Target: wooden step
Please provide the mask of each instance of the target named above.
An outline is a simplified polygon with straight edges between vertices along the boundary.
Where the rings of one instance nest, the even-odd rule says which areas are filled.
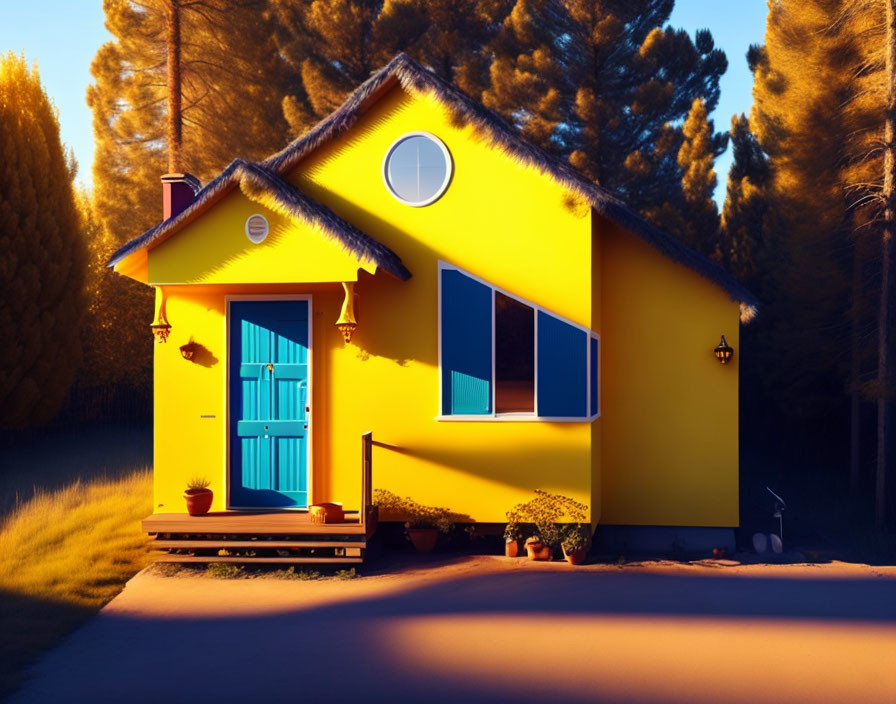
[[[249,564],[254,563],[263,563],[324,564],[343,564],[347,563],[358,564],[363,562],[363,557],[306,557],[302,556],[290,557],[247,557],[225,556],[187,556],[165,554],[154,557],[156,562],[196,563],[211,562],[221,562]]]
[[[150,543],[152,548],[182,548],[186,549],[207,548],[211,549],[246,548],[262,549],[293,548],[366,548],[366,540],[324,541],[313,540],[303,541],[227,540],[214,539],[210,540],[195,540],[161,539],[157,538]]]

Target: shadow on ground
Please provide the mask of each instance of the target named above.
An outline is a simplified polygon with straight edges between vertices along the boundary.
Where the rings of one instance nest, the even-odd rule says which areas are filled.
[[[771,701],[798,695],[808,701],[881,700],[896,692],[896,678],[882,658],[886,643],[896,643],[896,580],[879,578],[817,577],[784,578],[506,569],[437,579],[420,572],[386,589],[369,589],[379,578],[311,584],[282,584],[294,597],[273,612],[228,616],[228,602],[244,609],[258,581],[202,582],[210,600],[221,599],[218,612],[199,619],[177,606],[179,579],[167,578],[165,589],[173,605],[165,617],[142,617],[134,606],[141,579],[163,580],[139,576],[125,592],[130,608],[101,614],[40,663],[30,684],[15,701],[180,701],[190,697],[200,676],[202,696],[220,701],[350,701],[504,702],[701,701]],[[305,588],[316,589],[315,603],[301,607]],[[735,669],[744,693],[730,686]]]

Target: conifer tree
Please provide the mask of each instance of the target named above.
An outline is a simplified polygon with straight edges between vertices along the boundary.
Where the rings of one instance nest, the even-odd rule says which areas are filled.
[[[562,0],[518,0],[504,20],[491,46],[495,58],[490,68],[489,85],[482,96],[484,105],[502,114],[519,129],[524,138],[548,150],[562,154],[560,129],[571,121],[574,88],[569,75],[567,50],[559,40],[574,26]]]
[[[486,86],[489,59],[485,47],[497,30],[499,17],[509,11],[510,0],[328,0],[318,0],[312,3],[297,3],[290,0],[271,0],[270,14],[275,23],[278,49],[287,66],[294,90],[285,98],[282,109],[294,135],[301,134],[341,105],[350,92],[399,52],[405,52],[476,98]]]
[[[766,190],[770,213],[777,225],[767,233],[781,240],[764,243],[776,253],[768,259],[766,272],[774,295],[763,308],[764,329],[770,337],[765,348],[776,351],[776,364],[770,365],[761,382],[777,390],[767,404],[804,427],[843,408],[843,391],[848,387],[849,291],[848,234],[851,227],[850,200],[843,187],[842,167],[848,154],[853,127],[844,108],[855,95],[849,68],[855,56],[851,55],[850,38],[835,22],[838,0],[783,0],[769,6],[764,47],[752,47],[747,59],[754,73],[753,106],[749,124],[772,168]]]
[[[287,127],[281,111],[285,77],[272,37],[273,32],[264,0],[246,0],[236,3],[219,0],[178,0],[180,27],[180,81],[182,89],[182,141],[181,167],[206,182],[236,157],[254,159],[266,156],[281,148],[287,139]],[[158,222],[160,213],[159,176],[167,171],[167,50],[171,0],[105,0],[106,26],[114,38],[99,49],[91,68],[96,83],[88,88],[88,102],[93,111],[96,146],[94,173],[94,198],[98,218],[118,242],[123,242]]]
[[[734,115],[732,119],[730,135],[734,161],[728,175],[727,191],[721,221],[721,228],[718,252],[719,263],[759,295],[757,277],[762,266],[761,258],[767,224],[766,219],[769,205],[767,189],[770,173],[768,160],[750,129],[748,119],[743,115]]]
[[[41,425],[54,417],[64,402],[81,357],[80,326],[83,306],[81,293],[85,264],[85,250],[79,231],[72,184],[75,168],[73,159],[65,154],[60,141],[56,111],[43,91],[36,67],[29,71],[24,58],[10,53],[0,59],[0,248],[4,254],[0,259],[0,374],[0,426]]]
[[[171,0],[105,0],[106,25],[114,38],[99,49],[91,68],[96,83],[88,88],[88,103],[92,109],[96,148],[93,175],[93,213],[103,228],[104,257],[125,242],[158,223],[161,217],[161,191],[159,177],[168,170],[168,134],[167,45],[172,6]],[[177,165],[207,182],[236,157],[260,159],[278,150],[288,141],[288,127],[281,111],[286,78],[272,38],[273,31],[264,0],[245,0],[235,3],[224,0],[177,0],[180,27],[181,147]],[[126,383],[149,391],[152,341],[146,330],[152,316],[152,291],[114,276],[104,296],[120,347],[129,351],[106,371],[108,384]],[[112,348],[103,354],[112,357]]]
[[[701,29],[693,42],[686,32],[665,27],[672,9],[674,0],[613,0],[598,3],[588,0],[520,0],[505,20],[493,45],[495,56],[491,71],[491,86],[484,95],[485,102],[543,147],[568,160],[588,176],[648,215],[681,201],[681,171],[676,159],[683,135],[674,125],[686,117],[695,98],[702,98],[708,113],[715,108],[719,95],[718,80],[728,64],[723,52],[715,47],[710,32]],[[713,139],[716,156],[724,145],[718,137]]]
[[[896,317],[893,312],[896,305],[896,249],[892,240],[896,235],[896,74],[896,3],[892,0],[844,0],[837,27],[852,36],[856,58],[850,67],[854,93],[850,108],[852,154],[845,172],[846,184],[854,194],[858,212],[854,229],[854,309],[856,319],[862,312],[861,297],[875,301],[872,322],[875,334],[873,367],[876,378],[868,390],[876,405],[875,480],[875,517],[878,528],[884,528],[894,507],[893,470],[894,435],[893,426],[893,400],[896,395]],[[863,253],[873,261],[875,287],[862,286]]]
[[[145,390],[147,369],[134,363],[134,351],[147,346],[147,317],[152,315],[152,298],[146,308],[146,285],[116,274],[105,265],[120,244],[100,222],[88,193],[79,190],[76,196],[80,230],[87,249],[87,264],[84,285],[85,315],[81,328],[82,334],[83,360],[75,381],[82,404],[78,415],[84,419],[93,419],[112,413],[133,415],[136,409],[146,408],[145,398],[133,394],[134,389]],[[140,306],[136,315],[134,306]]]
[[[689,225],[687,239],[695,249],[708,253],[715,251],[719,222],[718,208],[712,196],[718,182],[713,166],[716,155],[722,151],[727,141],[727,135],[715,136],[713,123],[708,117],[705,105],[701,98],[695,98],[682,129],[684,138],[676,159],[682,171],[682,189],[686,215]]]
[[[717,182],[716,174],[713,167],[716,155],[723,150],[728,135],[715,133],[713,123],[708,117],[704,102],[696,97],[682,127],[682,140],[677,156],[677,163],[681,171],[681,186],[680,195],[673,190],[671,195],[676,200],[665,202],[660,208],[646,210],[647,217],[667,231],[676,235],[692,248],[708,256],[720,259],[719,226],[719,214],[713,195]]]

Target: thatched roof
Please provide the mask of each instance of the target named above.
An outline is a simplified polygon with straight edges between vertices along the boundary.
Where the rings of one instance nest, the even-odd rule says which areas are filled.
[[[196,197],[184,211],[168,219],[126,244],[113,254],[108,263],[112,267],[129,254],[149,246],[172,234],[193,220],[237,186],[250,198],[262,201],[273,210],[317,228],[326,236],[337,242],[360,261],[367,260],[400,279],[407,280],[412,276],[395,253],[334,213],[328,207],[313,200],[274,173],[258,164],[237,159],[232,162],[221,174],[196,193]]]
[[[669,258],[691,269],[726,291],[741,307],[741,316],[746,322],[757,313],[757,299],[722,267],[688,247],[675,237],[658,229],[609,192],[589,180],[574,168],[522,139],[515,129],[498,116],[428,69],[401,53],[354,91],[343,105],[305,134],[259,165],[237,160],[199,192],[195,200],[181,215],[166,221],[122,247],[110,260],[110,266],[130,253],[148,245],[201,212],[221,190],[232,188],[236,178],[246,177],[259,182],[276,196],[293,204],[296,216],[317,224],[360,258],[369,256],[381,267],[404,279],[410,275],[396,255],[278,177],[290,171],[307,155],[323,144],[348,132],[368,108],[397,84],[409,92],[431,94],[458,118],[471,124],[490,139],[494,145],[520,162],[534,167],[567,188],[585,198],[597,212],[631,232]]]
[[[261,163],[267,168],[281,174],[290,171],[301,159],[321,145],[349,131],[365,111],[394,85],[399,84],[410,93],[427,93],[432,95],[462,121],[467,122],[486,135],[498,148],[523,163],[533,166],[586,199],[596,211],[628,230],[671,259],[691,269],[728,292],[732,299],[741,305],[742,320],[750,320],[757,313],[757,301],[751,293],[722,267],[687,246],[675,237],[656,228],[625,204],[572,167],[522,139],[516,130],[495,113],[474,100],[430,70],[401,53],[353,92],[341,107],[278,153]]]

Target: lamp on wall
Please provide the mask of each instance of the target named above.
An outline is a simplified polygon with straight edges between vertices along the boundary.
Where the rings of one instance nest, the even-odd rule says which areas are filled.
[[[727,364],[731,359],[733,357],[734,349],[728,344],[724,335],[722,335],[720,342],[715,348],[714,351],[715,356],[722,365]]]
[[[165,311],[167,294],[161,286],[158,290],[159,294],[158,297],[159,303],[154,321],[150,326],[153,334],[159,343],[166,343],[172,327],[167,319]]]
[[[342,334],[345,342],[349,343],[357,327],[357,323],[354,310],[354,282],[343,282],[342,284],[344,291],[344,299],[339,317],[335,324]]]

